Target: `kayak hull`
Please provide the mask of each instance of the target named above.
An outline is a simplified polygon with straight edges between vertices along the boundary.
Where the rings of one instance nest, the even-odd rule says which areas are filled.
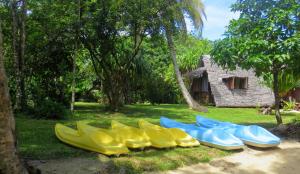
[[[170,128],[178,128],[184,131],[194,138],[198,140],[200,143],[208,146],[226,150],[232,150],[241,149],[245,146],[244,145],[241,140],[238,139],[232,135],[225,132],[219,129],[213,129],[201,128],[196,126],[192,124],[186,124],[174,121],[165,117],[161,117],[160,119],[160,123],[163,127]]]
[[[239,150],[244,148],[245,147],[244,145],[236,146],[224,146],[211,143],[202,141],[200,141],[200,143],[206,146],[207,146],[220,149],[225,150],[229,150],[227,151],[232,150]]]
[[[199,141],[198,141],[191,136],[180,129],[176,128],[168,128],[167,130],[170,132],[175,139],[176,142],[178,146],[183,147],[189,147],[198,146],[200,145]]]
[[[278,146],[280,143],[280,138],[277,137],[267,130],[259,126],[255,125],[246,126],[225,122],[221,122],[216,120],[205,118],[197,115],[196,119],[197,121],[197,125],[201,127],[218,128],[232,134],[241,140],[246,144],[252,146],[259,147],[263,148],[274,147]]]
[[[123,124],[116,121],[112,121],[111,124],[112,129],[116,131],[118,134],[120,138],[122,143],[124,144],[129,148],[144,148],[152,145],[149,138],[144,131],[144,130],[129,126]]]
[[[267,148],[276,147],[281,143],[279,142],[275,144],[265,144],[257,143],[245,140],[242,140],[245,144],[250,146],[262,148]]]
[[[116,155],[125,154],[129,152],[128,148],[122,143],[120,142],[120,138],[117,133],[112,130],[108,129],[96,128],[98,127],[91,126],[83,122],[78,121],[77,124],[77,128],[80,133],[85,134],[91,137],[93,141],[97,143],[97,145],[101,146],[102,150],[103,150],[104,154],[109,155]]]
[[[55,127],[55,133],[58,139],[67,144],[83,149],[100,153],[107,155],[118,155],[126,153],[130,152],[129,151],[125,146],[121,144],[114,141],[106,142],[100,141],[98,140],[104,137],[106,137],[103,139],[114,139],[111,135],[104,132],[99,133],[95,132],[84,132],[70,128],[61,124],[56,124]]]
[[[143,130],[144,130],[147,135],[150,139],[150,141],[153,147],[160,148],[166,148],[178,146],[174,138],[168,130],[156,125],[150,123],[144,120],[139,120],[138,123],[139,127]]]

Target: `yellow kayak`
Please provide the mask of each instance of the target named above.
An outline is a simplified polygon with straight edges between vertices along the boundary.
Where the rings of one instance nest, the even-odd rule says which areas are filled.
[[[138,123],[139,127],[145,131],[147,135],[150,139],[152,146],[158,148],[162,148],[173,147],[177,146],[177,144],[175,140],[170,131],[165,128],[161,127],[157,125],[152,124],[144,120],[139,120]]]
[[[124,145],[114,140],[114,134],[108,131],[103,130],[105,131],[98,130],[100,131],[95,131],[91,129],[85,129],[85,124],[79,123],[77,123],[77,125],[78,131],[58,123],[58,124],[55,125],[55,131],[56,135],[61,141],[76,147],[108,155],[117,155],[125,153],[127,153],[130,151]]]
[[[121,154],[128,153],[129,151],[127,147],[122,143],[121,144],[120,138],[116,132],[112,130],[99,128],[91,126],[83,122],[79,122],[81,121],[77,122],[77,127],[78,131],[83,133],[86,134],[95,134],[98,136],[94,136],[95,141],[102,142],[100,143],[104,146],[103,151],[105,152],[104,154],[112,155],[115,154]]]
[[[120,139],[120,141],[128,147],[131,148],[143,148],[149,146],[151,146],[151,143],[149,138],[146,134],[144,130],[133,127],[128,126],[123,124],[116,121],[112,121],[111,124],[112,129],[117,133]]]
[[[200,145],[199,141],[195,139],[180,129],[176,128],[167,128],[173,136],[175,139],[178,146],[185,147],[199,146]]]

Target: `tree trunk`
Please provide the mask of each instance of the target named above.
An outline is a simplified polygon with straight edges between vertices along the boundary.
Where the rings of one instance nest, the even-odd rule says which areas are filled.
[[[185,100],[191,109],[192,109],[203,112],[207,112],[207,108],[199,105],[192,97],[188,91],[185,85],[180,71],[177,63],[176,56],[176,52],[172,36],[172,30],[167,27],[166,31],[168,46],[174,68],[174,69],[179,86],[183,96]]]
[[[12,110],[11,105],[8,89],[7,80],[4,68],[3,48],[2,45],[3,45],[1,25],[1,18],[0,21],[0,173],[7,174],[13,174],[28,173],[23,167],[18,157],[16,149],[15,136],[14,137],[15,131],[15,123]]]
[[[282,120],[280,112],[280,103],[279,88],[278,75],[278,71],[275,71],[273,74],[273,88],[275,100],[275,115],[277,122],[278,125],[282,124]]]
[[[26,1],[22,0],[21,12],[20,19],[19,17],[17,8],[18,9],[16,0],[12,0],[11,2],[12,22],[12,36],[13,34],[12,42],[12,46],[14,61],[15,70],[16,88],[16,95],[15,110],[23,110],[23,109],[26,105],[25,87],[24,66],[25,47],[26,33],[25,28],[27,11],[26,6]]]
[[[78,46],[80,42],[79,41],[80,38],[79,38],[81,23],[81,0],[78,0],[78,5],[76,11],[78,15],[78,25],[77,23],[75,30],[76,28],[75,45],[75,51],[73,59],[73,75],[71,91],[72,91],[71,98],[71,105],[70,109],[72,113],[74,110],[75,100],[75,96],[76,80],[76,64],[77,54]]]
[[[20,40],[19,45],[20,43],[19,58],[20,68],[19,73],[20,71],[20,90],[21,94],[20,99],[21,107],[22,111],[27,104],[26,103],[25,84],[25,72],[24,74],[25,59],[26,33],[26,22],[27,8],[27,4],[26,0],[22,0],[21,3],[22,1],[20,26]]]
[[[72,94],[71,95],[71,105],[70,109],[72,113],[74,110],[75,98],[75,94],[76,78],[76,62],[77,52],[76,54],[77,48],[77,42],[76,40],[75,53],[73,57],[73,73],[72,71],[73,76],[71,90]]]
[[[14,60],[15,73],[16,85],[16,96],[15,94],[16,99],[14,107],[15,110],[21,110],[22,105],[21,104],[21,85],[20,70],[20,64],[19,60],[18,51],[19,50],[17,46],[18,41],[17,40],[18,36],[17,32],[18,34],[17,28],[18,30],[17,5],[16,0],[12,0],[11,3],[12,21],[12,49]]]
[[[124,102],[123,95],[122,96],[123,85],[121,80],[120,75],[118,72],[114,72],[115,74],[110,77],[106,77],[106,80],[107,78],[109,82],[105,81],[107,82],[104,81],[105,84],[103,85],[104,89],[104,94],[105,92],[109,99],[109,109],[115,112],[119,110],[119,108],[123,106]]]

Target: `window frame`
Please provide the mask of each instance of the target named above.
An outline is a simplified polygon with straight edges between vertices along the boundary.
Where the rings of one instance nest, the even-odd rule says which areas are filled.
[[[248,89],[249,85],[248,81],[248,77],[240,77],[234,76],[232,77],[222,78],[222,82],[226,85],[228,89],[233,90],[243,90]]]

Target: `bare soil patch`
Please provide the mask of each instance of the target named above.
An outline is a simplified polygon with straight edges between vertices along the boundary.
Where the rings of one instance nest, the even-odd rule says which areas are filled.
[[[214,160],[207,164],[200,163],[192,166],[188,166],[171,171],[166,172],[164,173],[171,174],[183,174],[187,173],[192,174],[216,174],[214,173],[223,174],[295,174],[299,173],[300,169],[299,160],[300,162],[300,144],[298,141],[286,140],[281,143],[279,147],[275,148],[267,149],[262,149],[246,148],[243,152],[235,154],[234,155]]]
[[[279,147],[267,149],[249,148],[248,147],[243,151],[230,156],[213,160],[208,163],[200,163],[195,165],[183,167],[178,169],[160,173],[171,174],[216,174],[214,173],[223,174],[282,174],[295,174],[300,171],[300,167],[299,163],[300,159],[300,142],[293,140],[284,140]],[[40,170],[42,174],[111,174],[116,173],[121,174],[125,174],[127,170],[118,169],[117,171],[113,163],[109,158],[99,154],[98,158],[74,158],[50,160],[35,160],[27,162],[29,165]],[[154,174],[159,172],[150,172]]]
[[[126,173],[125,170],[120,169],[122,170],[117,171],[113,164],[113,162],[107,157],[99,154],[98,158],[74,158],[46,160],[37,160],[27,161],[28,165],[35,169],[35,171],[39,171],[43,174],[104,174],[119,173],[121,174]]]
[[[300,141],[300,123],[288,123],[290,124],[280,125],[276,127],[271,129],[270,131],[276,135],[285,139],[291,139],[295,140]]]

